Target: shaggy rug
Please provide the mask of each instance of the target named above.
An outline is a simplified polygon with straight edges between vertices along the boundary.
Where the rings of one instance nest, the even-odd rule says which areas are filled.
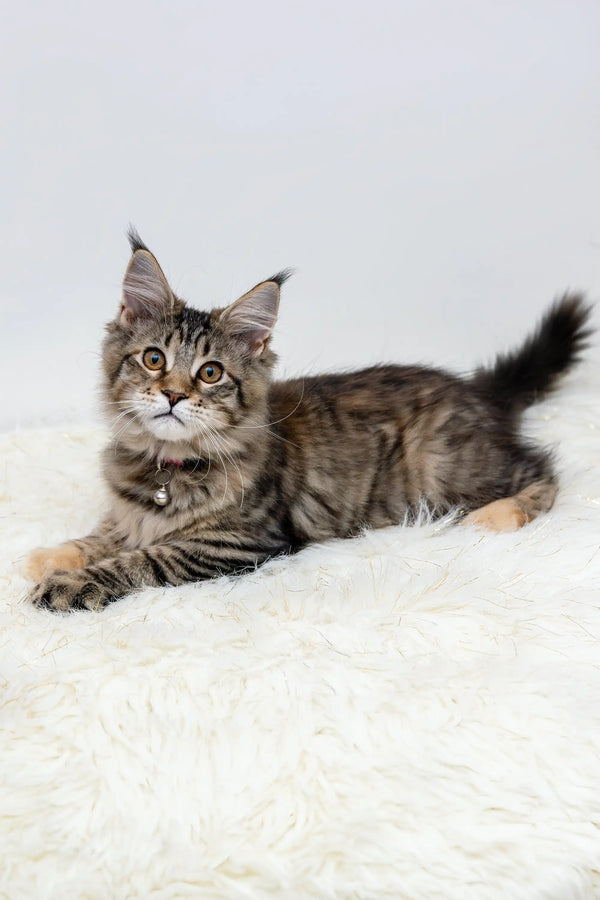
[[[269,565],[249,576],[178,588],[144,590],[99,612],[58,616],[29,607],[19,565],[28,549],[82,534],[94,524],[103,502],[95,455],[104,437],[99,429],[37,430],[6,434],[0,439],[2,540],[0,802],[0,896],[8,898],[232,898],[457,898],[557,898],[600,898],[600,371],[590,365],[568,381],[556,397],[528,413],[526,431],[556,447],[562,488],[553,511],[515,534],[491,535],[441,522],[375,531],[351,541],[330,542]]]

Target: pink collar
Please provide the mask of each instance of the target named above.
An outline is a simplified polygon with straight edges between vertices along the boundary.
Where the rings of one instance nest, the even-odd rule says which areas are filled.
[[[159,469],[160,469],[168,465],[173,465],[182,468],[191,469],[194,471],[198,470],[205,462],[203,458],[187,458],[180,460],[170,458],[166,458],[157,464]]]

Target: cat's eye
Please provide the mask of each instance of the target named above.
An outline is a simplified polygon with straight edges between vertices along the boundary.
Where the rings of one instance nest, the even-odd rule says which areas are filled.
[[[221,378],[223,374],[223,369],[217,362],[210,362],[204,364],[200,369],[198,373],[199,378],[206,383],[211,384],[218,382]]]
[[[148,348],[144,353],[142,358],[144,365],[149,369],[155,371],[163,367],[165,363],[165,356],[163,352],[156,348]]]

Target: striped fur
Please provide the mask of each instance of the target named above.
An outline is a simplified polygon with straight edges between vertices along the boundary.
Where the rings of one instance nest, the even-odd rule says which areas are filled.
[[[133,255],[125,277],[123,301],[116,320],[108,325],[103,350],[103,404],[114,434],[104,453],[103,466],[112,501],[110,516],[93,534],[57,548],[32,553],[29,572],[40,582],[31,593],[34,602],[52,609],[98,608],[142,586],[178,584],[240,572],[307,544],[400,522],[425,502],[435,514],[461,507],[472,522],[487,527],[517,527],[552,506],[557,487],[549,453],[524,442],[518,434],[521,408],[551,388],[576,359],[586,337],[587,308],[579,295],[568,295],[550,310],[538,331],[517,352],[467,379],[423,367],[377,366],[356,372],[272,382],[271,373],[275,358],[269,344],[285,272],[266,281],[224,310],[196,311],[174,295],[156,261],[136,235],[132,236]],[[170,502],[162,508],[153,501],[159,464],[168,482]],[[155,347],[165,364],[157,372],[146,369],[143,360],[146,349]],[[221,381],[204,383],[198,373],[211,361],[223,369]]]

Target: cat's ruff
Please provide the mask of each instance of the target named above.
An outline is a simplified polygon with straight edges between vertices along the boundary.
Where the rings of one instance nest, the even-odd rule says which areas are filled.
[[[172,470],[168,467],[173,466],[182,469],[186,468],[194,470],[198,469],[206,463],[202,458],[184,459],[179,460],[166,458],[157,463],[157,468],[155,480],[158,487],[153,496],[155,504],[160,507],[165,506],[170,502],[170,496],[168,488],[172,475]]]
[[[55,616],[25,601],[29,585],[17,570],[31,547],[83,534],[98,518],[101,492],[96,455],[104,436],[84,429],[12,433],[0,439],[2,470],[2,699],[0,818],[2,890],[10,898],[118,897],[203,898],[394,898],[461,900],[591,900],[600,893],[600,374],[590,363],[571,375],[556,396],[528,412],[525,430],[543,443],[556,443],[560,490],[553,511],[513,534],[491,535],[460,527],[391,528],[309,549],[236,580],[140,591],[100,612]]]

